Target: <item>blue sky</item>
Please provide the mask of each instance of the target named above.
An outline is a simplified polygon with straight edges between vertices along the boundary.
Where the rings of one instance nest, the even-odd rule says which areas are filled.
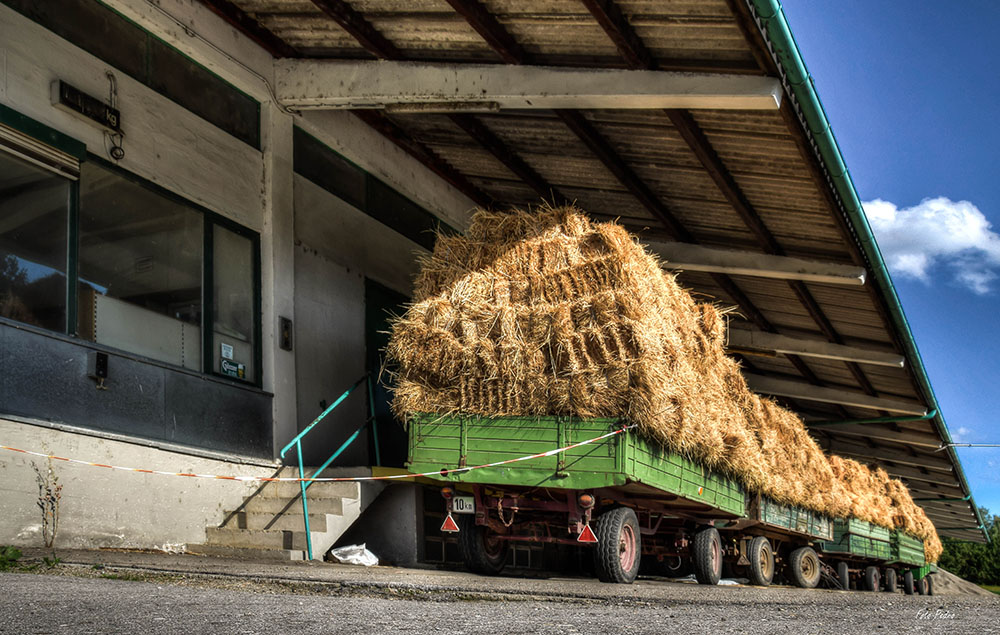
[[[1000,3],[984,0],[964,0],[950,4],[880,0],[820,2],[813,0],[784,0],[786,16],[814,80],[889,268],[941,407],[956,442],[1000,443],[1000,387],[1000,336],[996,329],[1000,310],[1000,121],[1000,48],[995,35],[1000,23]],[[1000,449],[959,449],[977,503],[1000,515]]]

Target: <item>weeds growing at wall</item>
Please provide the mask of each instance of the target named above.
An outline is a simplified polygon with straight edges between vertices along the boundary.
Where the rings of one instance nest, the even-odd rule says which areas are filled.
[[[50,458],[44,470],[33,464],[39,491],[37,505],[41,511],[42,523],[42,535],[45,548],[52,548],[54,544],[58,530],[59,520],[59,508],[62,490],[63,486],[59,483],[59,479],[54,470]]]

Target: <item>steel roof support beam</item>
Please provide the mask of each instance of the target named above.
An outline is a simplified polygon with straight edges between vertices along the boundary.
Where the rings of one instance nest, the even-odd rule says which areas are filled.
[[[485,208],[492,207],[494,199],[470,182],[465,176],[439,155],[422,143],[412,138],[412,136],[378,111],[364,110],[359,110],[352,113],[424,165],[448,183],[467,196],[478,205]]]
[[[908,446],[891,445],[857,437],[853,438],[832,437],[822,430],[818,431],[810,429],[810,433],[814,434],[818,432],[822,435],[821,445],[829,452],[846,456],[854,456],[866,461],[877,461],[903,465],[919,470],[923,470],[925,474],[931,470],[953,474],[954,466],[946,459],[923,452],[917,452]]]
[[[469,24],[507,64],[525,64],[528,57],[526,52],[488,10],[475,0],[447,0],[454,10],[466,20]]]
[[[298,51],[266,28],[236,5],[228,0],[202,0],[207,7],[267,51],[274,57],[280,58],[287,57],[299,57],[300,55]]]
[[[478,119],[470,115],[460,114],[449,115],[449,119],[473,138],[526,184],[530,186],[541,199],[560,204],[565,204],[570,201],[548,182],[520,157],[506,146],[504,142],[483,123]]]
[[[377,57],[384,59],[403,59],[403,53],[379,32],[358,12],[349,4],[341,0],[312,0],[313,4],[352,36],[368,51]]]
[[[764,254],[756,252],[714,248],[678,242],[672,243],[647,241],[648,246],[665,260],[664,266],[670,269],[721,273],[789,280],[798,280],[854,286],[865,284],[866,270],[858,266],[819,262],[797,258]]]
[[[904,366],[905,358],[897,354],[870,350],[851,346],[832,344],[826,341],[794,338],[777,334],[741,329],[731,328],[728,332],[728,348],[744,354],[793,354],[809,357],[847,361],[899,368]],[[851,426],[851,420],[846,420],[843,424]]]
[[[309,59],[281,59],[275,63],[275,90],[281,104],[294,109],[385,109],[401,112],[478,112],[508,109],[528,110],[569,109],[655,109],[659,108],[777,110],[781,100],[781,85],[777,79],[758,76],[686,73],[640,70],[594,69],[509,65],[487,65],[415,62],[385,62]]]
[[[911,446],[925,449],[936,449],[939,445],[940,441],[936,434],[923,431],[908,429],[896,430],[889,426],[869,425],[848,427],[844,426],[826,431],[832,438],[849,437],[859,437],[863,439],[872,439],[907,444]]]
[[[910,415],[924,415],[928,409],[920,402],[898,400],[875,397],[842,389],[821,387],[801,382],[759,375],[746,374],[746,380],[750,388],[756,392],[799,399],[893,412]]]

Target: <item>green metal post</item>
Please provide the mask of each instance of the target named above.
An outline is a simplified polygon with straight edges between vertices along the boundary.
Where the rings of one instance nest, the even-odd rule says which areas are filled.
[[[307,546],[308,561],[313,559],[308,507],[306,495],[306,490],[307,486],[305,480],[300,480],[301,495]],[[296,442],[297,448],[299,467],[298,471],[300,479],[304,479],[304,464],[303,460],[301,442]]]
[[[375,466],[381,466],[380,449],[377,426],[377,419],[375,409],[373,383],[370,373],[367,377],[369,404],[369,409],[371,420],[371,427],[374,444],[375,460]]]

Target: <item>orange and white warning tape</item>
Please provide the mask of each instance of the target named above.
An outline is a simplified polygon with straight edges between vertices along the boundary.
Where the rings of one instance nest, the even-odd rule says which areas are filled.
[[[112,465],[69,458],[0,445],[0,449],[43,458],[94,467],[147,474],[239,481],[244,482],[329,482],[389,480],[421,477],[442,476],[510,464],[537,458],[552,456],[620,434],[636,428],[636,425],[630,425],[587,440],[545,452],[492,463],[427,472],[376,476],[303,478],[289,477],[232,476],[163,471]]]

